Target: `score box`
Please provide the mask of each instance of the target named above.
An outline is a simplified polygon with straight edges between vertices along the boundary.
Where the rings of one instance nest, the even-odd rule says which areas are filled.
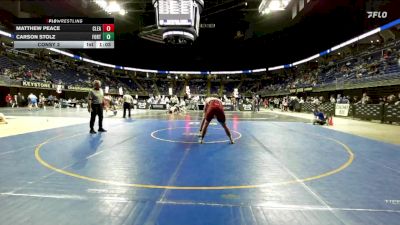
[[[103,32],[114,32],[114,24],[103,24],[102,29],[103,27]]]
[[[112,32],[103,32],[102,35],[102,40],[105,41],[114,41],[114,33]]]

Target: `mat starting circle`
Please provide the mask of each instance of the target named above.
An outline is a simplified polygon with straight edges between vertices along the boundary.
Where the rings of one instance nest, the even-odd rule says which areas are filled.
[[[177,133],[177,137],[191,136],[198,137],[196,132],[193,132],[193,129],[196,129],[196,131],[200,128],[198,127],[173,127],[175,128],[170,128],[160,129],[152,132],[151,135],[152,138],[162,141],[176,143],[186,143],[184,144],[198,143],[198,141],[191,141],[183,140],[175,139],[177,140],[163,138],[158,136],[158,134],[159,134],[166,131],[177,130],[183,130],[184,133],[181,132],[181,134]],[[220,130],[225,139],[208,141],[206,140],[212,138],[211,135],[206,135],[204,143],[207,144],[223,143],[227,143],[230,141],[226,136],[225,131],[221,128],[217,128],[209,127],[208,130]],[[235,141],[241,138],[242,134],[241,133],[237,131],[231,130],[232,136]],[[192,132],[187,132],[187,130],[189,130]]]

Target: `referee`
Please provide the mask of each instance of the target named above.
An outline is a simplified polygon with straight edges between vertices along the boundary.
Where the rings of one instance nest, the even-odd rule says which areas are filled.
[[[127,117],[126,116],[126,111],[128,108],[128,115],[130,119],[131,115],[131,109],[133,106],[133,97],[131,95],[127,94],[123,95],[123,102],[124,100],[123,107],[123,118]]]
[[[96,115],[99,117],[99,127],[98,131],[101,132],[106,132],[102,125],[103,119],[103,102],[104,96],[103,91],[99,88],[101,87],[101,83],[99,80],[95,80],[93,83],[94,88],[89,92],[88,99],[88,110],[91,114],[90,123],[90,132],[91,134],[95,134],[94,126]]]

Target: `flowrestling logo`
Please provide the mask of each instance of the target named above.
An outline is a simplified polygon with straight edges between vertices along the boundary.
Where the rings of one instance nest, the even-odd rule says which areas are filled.
[[[368,18],[387,18],[388,14],[386,11],[368,11],[367,14],[368,14]]]

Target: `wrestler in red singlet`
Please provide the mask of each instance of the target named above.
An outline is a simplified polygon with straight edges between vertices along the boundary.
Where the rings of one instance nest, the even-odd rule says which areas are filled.
[[[199,142],[202,143],[207,130],[209,124],[215,116],[217,120],[223,127],[232,144],[234,143],[229,129],[226,125],[226,119],[223,107],[222,101],[219,99],[215,97],[210,97],[205,100],[204,115],[201,125],[200,130],[200,137],[201,135]]]
[[[208,122],[212,122],[211,121],[215,116],[217,120],[217,121],[221,123],[225,123],[226,120],[224,112],[223,107],[222,101],[216,98],[208,98],[206,99],[205,110],[205,117]]]

